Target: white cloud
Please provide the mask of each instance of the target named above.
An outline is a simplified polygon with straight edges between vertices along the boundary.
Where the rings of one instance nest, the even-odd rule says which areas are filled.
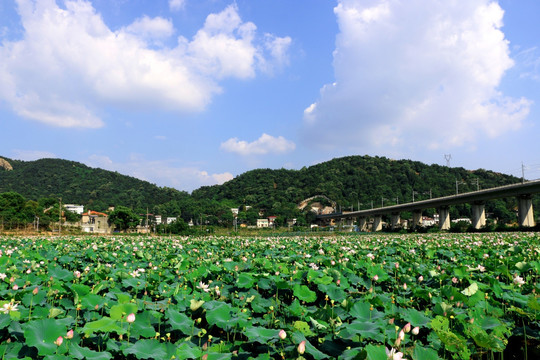
[[[239,154],[245,156],[254,155],[277,154],[287,153],[293,151],[296,147],[294,143],[286,139],[282,136],[276,137],[263,133],[260,138],[250,143],[245,141],[241,141],[237,138],[231,138],[221,144],[221,149],[225,151]]]
[[[264,37],[258,38],[255,24],[241,21],[236,5],[231,5],[220,13],[208,15],[203,28],[190,40],[180,36],[173,48],[163,45],[171,42],[175,30],[171,21],[160,17],[152,18],[144,16],[116,31],[111,30],[88,1],[65,1],[65,7],[61,8],[52,0],[16,0],[25,35],[19,40],[4,41],[0,46],[0,98],[8,102],[19,116],[57,126],[98,128],[104,125],[100,110],[107,106],[124,109],[166,110],[180,113],[202,111],[215,95],[221,92],[218,81],[224,78],[253,78],[263,62],[269,61],[264,50]],[[171,6],[176,6],[180,3],[172,1]]]
[[[304,110],[304,135],[307,140],[328,148],[365,148],[377,153],[384,151],[403,152],[473,144],[479,136],[495,137],[520,127],[529,110],[531,102],[524,98],[518,99],[508,98],[497,89],[501,79],[514,64],[509,55],[508,42],[501,31],[503,11],[497,3],[489,0],[473,0],[462,2],[451,2],[443,0],[377,1],[339,0],[335,10],[340,30],[334,54],[335,83],[323,86],[319,99]]]
[[[176,166],[174,160],[147,160],[142,155],[132,154],[129,160],[125,162],[115,162],[110,157],[102,155],[92,155],[85,162],[88,166],[100,168],[111,171],[116,171],[122,174],[132,176],[162,186],[172,187],[181,190],[190,192],[202,186],[221,184],[234,178],[230,172],[212,174],[192,166]]]
[[[13,158],[25,161],[32,161],[45,158],[57,158],[57,156],[53,153],[47,151],[33,150],[32,150],[15,149],[11,151],[13,155]]]
[[[159,44],[159,41],[167,38],[173,35],[174,31],[173,25],[171,21],[160,17],[150,18],[148,16],[144,16],[136,20],[131,24],[121,30],[123,32],[131,34],[138,38],[146,40],[151,42],[156,40]]]
[[[178,11],[184,8],[186,0],[169,0],[169,7],[171,11]]]

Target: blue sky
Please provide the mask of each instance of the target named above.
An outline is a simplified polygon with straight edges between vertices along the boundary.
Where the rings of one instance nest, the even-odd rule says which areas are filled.
[[[539,136],[540,70],[540,26],[535,18],[540,11],[540,2],[533,0],[466,0],[449,2],[445,0],[235,0],[1,0],[0,11],[0,156],[25,160],[52,157],[67,159],[141,178],[155,184],[190,191],[204,185],[219,184],[253,168],[286,168],[297,169],[341,156],[356,155],[382,156],[446,165],[445,154],[452,154],[451,165],[474,169],[482,168],[520,176],[523,162],[527,179],[540,178]]]

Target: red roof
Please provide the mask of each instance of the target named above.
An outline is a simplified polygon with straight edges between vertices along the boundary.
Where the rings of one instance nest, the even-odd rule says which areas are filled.
[[[95,211],[89,210],[88,212],[81,214],[84,216],[97,216],[108,217],[108,215],[107,214]]]

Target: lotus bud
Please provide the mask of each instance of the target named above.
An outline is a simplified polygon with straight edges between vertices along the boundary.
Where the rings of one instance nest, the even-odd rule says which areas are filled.
[[[282,329],[279,332],[279,338],[282,340],[284,340],[287,336],[286,332]]]
[[[373,278],[374,281],[378,281],[379,278],[378,275],[375,275]]]
[[[66,335],[66,339],[72,339],[74,335],[74,333],[73,329],[72,329],[68,331]]]
[[[54,342],[55,345],[60,346],[62,345],[63,341],[63,337],[61,336],[59,336]]]
[[[414,335],[418,335],[419,333],[419,327],[417,326],[418,327],[414,327],[412,330],[412,334]]]
[[[403,331],[406,333],[410,332],[411,328],[411,326],[410,322],[408,323],[403,327]]]
[[[300,355],[304,354],[305,350],[305,340],[300,342],[297,348],[297,350]]]
[[[129,323],[133,323],[135,320],[135,315],[136,314],[132,313],[128,315],[126,319],[127,322]]]

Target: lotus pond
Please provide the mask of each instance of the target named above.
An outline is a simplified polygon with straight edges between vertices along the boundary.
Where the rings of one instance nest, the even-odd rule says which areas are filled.
[[[362,236],[249,238],[233,237],[190,238],[186,237],[1,237],[0,248],[0,355],[4,359],[375,359],[536,359],[540,357],[540,308],[538,276],[540,267],[540,235],[535,233],[493,234],[366,235]]]

